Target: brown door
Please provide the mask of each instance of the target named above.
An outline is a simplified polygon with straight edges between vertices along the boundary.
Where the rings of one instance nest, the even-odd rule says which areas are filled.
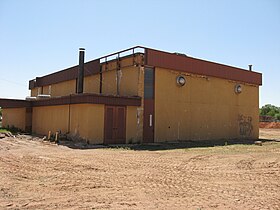
[[[104,139],[104,143],[107,144],[125,144],[126,142],[126,136],[125,138],[126,132],[126,107],[120,106],[106,106],[105,109],[105,120]]]
[[[105,126],[104,131],[105,129],[104,138],[105,136],[104,141],[104,143],[109,144],[113,144],[114,142],[114,134],[113,136],[114,130],[114,125],[113,121],[114,115],[114,107],[105,107]]]
[[[146,66],[144,73],[144,110],[143,129],[143,143],[153,143],[154,141],[154,118],[155,120],[154,102],[155,90],[154,92],[155,76],[155,72],[154,68],[147,68]]]

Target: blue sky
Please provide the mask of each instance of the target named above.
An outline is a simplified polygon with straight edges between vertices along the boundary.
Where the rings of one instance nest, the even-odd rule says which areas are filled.
[[[0,44],[1,48],[0,55],[0,98],[24,98],[29,95],[28,86],[28,81],[38,76],[42,76],[78,64],[78,47],[86,47],[86,61],[117,51],[137,45],[141,45],[166,51],[184,53],[190,56],[247,69],[249,64],[253,64],[253,70],[263,73],[263,85],[260,89],[260,106],[269,103],[280,106],[280,0],[274,0],[176,0],[143,0],[139,1],[129,0],[110,1],[106,0],[50,0],[46,1],[24,0],[0,0]]]

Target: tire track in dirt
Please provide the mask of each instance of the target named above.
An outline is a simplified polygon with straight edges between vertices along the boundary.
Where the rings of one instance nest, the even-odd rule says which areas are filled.
[[[108,149],[76,150],[50,144],[23,139],[0,142],[0,208],[9,209],[123,209],[199,209],[279,209],[280,171],[280,149],[271,148],[271,153],[252,153],[225,154],[204,152],[200,150],[188,151],[183,150],[165,151],[132,151]]]

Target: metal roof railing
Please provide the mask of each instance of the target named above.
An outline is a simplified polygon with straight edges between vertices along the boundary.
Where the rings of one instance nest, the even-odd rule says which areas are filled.
[[[118,60],[122,57],[131,55],[135,55],[137,53],[143,53],[144,55],[146,48],[141,46],[137,46],[130,48],[120,51],[104,56],[99,58],[100,62],[101,63],[105,62],[106,63],[109,61],[117,59]]]

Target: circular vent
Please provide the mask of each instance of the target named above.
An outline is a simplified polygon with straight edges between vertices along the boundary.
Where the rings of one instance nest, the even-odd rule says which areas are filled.
[[[179,86],[184,86],[186,84],[186,80],[185,77],[184,77],[180,75],[181,76],[177,76],[176,81]]]
[[[235,85],[235,93],[240,94],[242,91],[242,86],[240,84],[236,84],[238,85]]]

